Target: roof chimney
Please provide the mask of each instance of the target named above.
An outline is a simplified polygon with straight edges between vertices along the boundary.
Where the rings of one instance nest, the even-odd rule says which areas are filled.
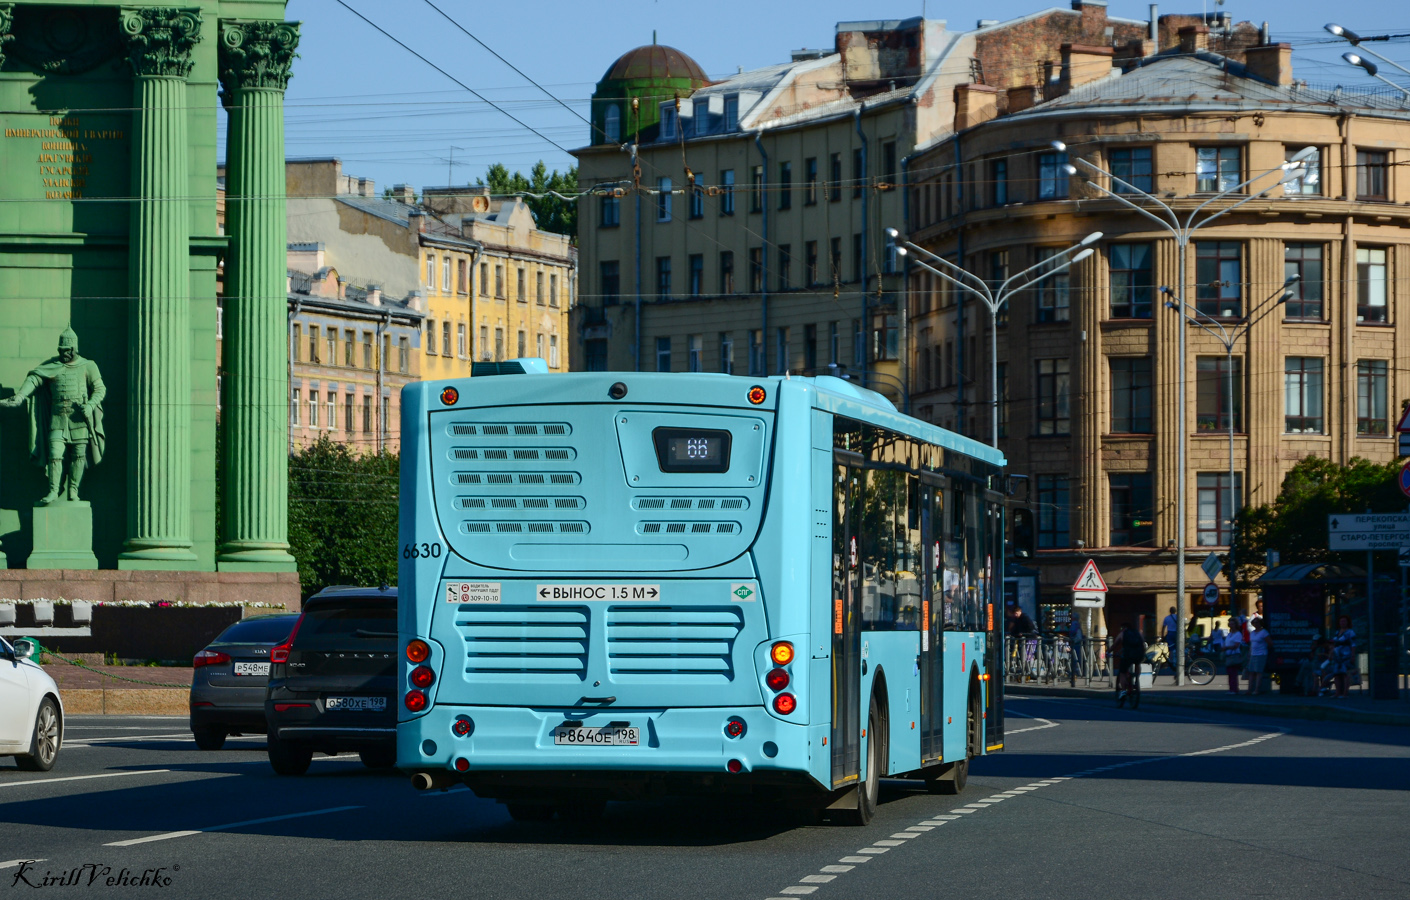
[[[1012,114],[1032,107],[1041,101],[1041,96],[1037,85],[1025,85],[1017,87],[1009,88],[1007,92],[1007,113]]]
[[[1186,54],[1207,51],[1209,30],[1207,26],[1201,25],[1188,25],[1180,28],[1178,32],[1180,52]]]
[[[961,131],[995,118],[998,114],[997,96],[1001,89],[992,86],[976,84],[968,84],[955,87],[955,101],[956,109],[954,127],[955,131]]]
[[[1270,43],[1245,49],[1245,64],[1248,71],[1255,76],[1276,85],[1289,85],[1293,83],[1292,70],[1292,49],[1290,43]]]
[[[1062,64],[1059,89],[1063,94],[1073,88],[1111,74],[1114,54],[1113,48],[1073,44],[1062,44],[1060,49]]]
[[[396,184],[391,187],[391,198],[398,201],[409,205],[415,203],[415,192],[411,185],[405,184]]]

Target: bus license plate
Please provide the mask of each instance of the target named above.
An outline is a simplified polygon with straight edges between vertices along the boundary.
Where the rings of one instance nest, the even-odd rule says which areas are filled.
[[[270,662],[237,662],[234,663],[233,674],[239,676],[268,676],[270,673]]]
[[[387,701],[385,697],[331,697],[327,698],[325,705],[327,710],[381,711],[385,710]]]
[[[605,746],[639,746],[639,728],[619,726],[601,727],[572,727],[560,726],[554,730],[554,744],[560,745]]]

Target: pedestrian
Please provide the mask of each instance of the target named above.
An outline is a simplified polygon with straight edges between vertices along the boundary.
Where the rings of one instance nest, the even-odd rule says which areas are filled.
[[[1021,607],[1016,607],[1014,616],[1011,625],[1013,634],[1022,635],[1033,634],[1036,630],[1033,621]]]
[[[1255,603],[1255,609],[1253,613],[1249,618],[1249,624],[1251,628],[1256,622],[1263,622],[1265,617],[1264,608],[1264,599],[1258,599]]]
[[[1271,634],[1265,626],[1263,617],[1259,616],[1252,620],[1253,629],[1249,642],[1249,650],[1247,668],[1250,675],[1250,693],[1255,695],[1259,692],[1262,676],[1265,671],[1270,650],[1272,645]]]
[[[1338,630],[1332,639],[1332,660],[1337,699],[1346,699],[1349,674],[1356,665],[1356,634],[1352,628],[1350,617],[1343,615],[1338,619]]]
[[[1224,663],[1228,677],[1229,691],[1235,694],[1239,693],[1238,682],[1244,651],[1247,645],[1236,619],[1231,617],[1229,621],[1229,627],[1223,643]]]
[[[1163,640],[1166,644],[1169,663],[1173,671],[1178,671],[1179,663],[1177,652],[1177,636],[1179,627],[1176,607],[1169,607],[1169,613],[1162,622]]]
[[[1082,629],[1080,615],[1074,609],[1070,616],[1068,638],[1072,660],[1072,670],[1075,675],[1085,675],[1085,665],[1084,652],[1085,636]]]
[[[1225,637],[1227,633],[1219,620],[1214,620],[1214,625],[1210,637],[1210,646],[1211,652],[1217,654],[1222,651],[1223,643]]]

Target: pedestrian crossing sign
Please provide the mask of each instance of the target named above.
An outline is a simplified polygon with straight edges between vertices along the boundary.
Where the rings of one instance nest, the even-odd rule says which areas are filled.
[[[1078,592],[1098,592],[1103,593],[1107,592],[1108,588],[1096,566],[1094,560],[1089,559],[1073,586],[1072,590]]]

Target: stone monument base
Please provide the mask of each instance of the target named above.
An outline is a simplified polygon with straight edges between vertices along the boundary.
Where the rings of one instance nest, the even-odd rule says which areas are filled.
[[[21,529],[20,519],[18,510],[0,509],[0,546],[8,538],[19,533]],[[0,548],[0,569],[6,569],[8,566],[6,554]]]
[[[45,506],[35,506],[32,512],[32,529],[33,549],[26,561],[28,569],[98,569],[98,562],[92,550],[93,540],[92,510],[89,502],[60,500]]]
[[[299,612],[301,592],[297,573],[248,573],[176,571],[71,570],[0,569],[0,599],[26,601],[37,598],[83,600],[93,603],[108,603],[125,601],[205,603],[225,603],[281,605],[290,612]]]

